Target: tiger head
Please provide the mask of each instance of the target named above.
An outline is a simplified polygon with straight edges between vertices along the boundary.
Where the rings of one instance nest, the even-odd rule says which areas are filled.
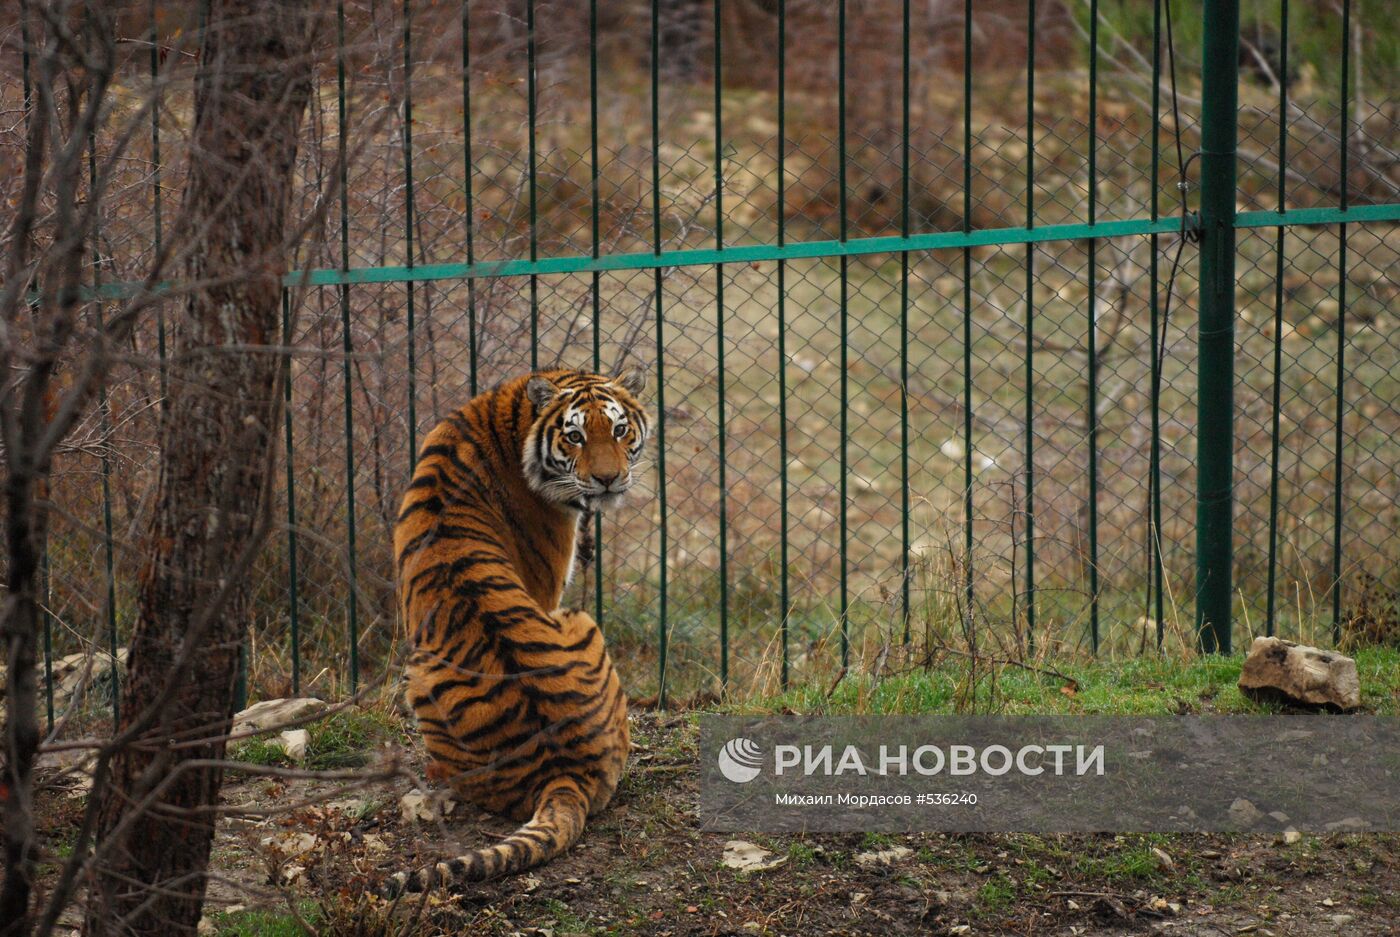
[[[579,372],[536,374],[529,379],[524,391],[534,408],[534,419],[525,437],[522,462],[525,478],[532,489],[548,501],[579,511],[605,510],[617,504],[636,479],[634,469],[642,454],[648,433],[648,421],[635,397],[645,387],[645,372],[639,368],[615,377]]]

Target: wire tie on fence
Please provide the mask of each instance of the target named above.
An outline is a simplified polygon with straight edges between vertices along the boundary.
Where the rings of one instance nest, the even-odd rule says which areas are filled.
[[[1199,212],[1195,211],[1188,211],[1183,214],[1182,225],[1182,238],[1189,243],[1199,243],[1202,237],[1202,224]]]

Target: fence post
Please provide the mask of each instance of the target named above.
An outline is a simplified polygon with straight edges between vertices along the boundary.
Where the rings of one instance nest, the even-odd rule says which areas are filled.
[[[1231,652],[1233,464],[1233,335],[1235,295],[1235,211],[1239,0],[1203,0],[1201,168],[1199,291],[1199,332],[1197,491],[1197,590],[1196,627],[1202,652]]]

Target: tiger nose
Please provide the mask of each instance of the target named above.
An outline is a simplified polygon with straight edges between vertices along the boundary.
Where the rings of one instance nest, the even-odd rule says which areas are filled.
[[[610,487],[620,476],[620,472],[614,472],[610,474],[595,473],[593,476],[594,480],[605,487]]]

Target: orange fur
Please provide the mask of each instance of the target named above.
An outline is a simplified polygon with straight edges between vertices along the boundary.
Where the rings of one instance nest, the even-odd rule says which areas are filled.
[[[416,712],[431,761],[430,776],[448,780],[461,798],[526,824],[504,842],[396,879],[397,887],[422,888],[452,880],[480,880],[538,865],[571,845],[581,835],[585,818],[608,804],[623,771],[629,743],[626,701],[597,624],[586,612],[557,609],[569,574],[580,519],[620,498],[646,438],[647,420],[632,394],[640,381],[571,371],[550,371],[518,378],[474,399],[427,435],[394,534],[401,602],[413,649],[408,665],[408,698]]]

